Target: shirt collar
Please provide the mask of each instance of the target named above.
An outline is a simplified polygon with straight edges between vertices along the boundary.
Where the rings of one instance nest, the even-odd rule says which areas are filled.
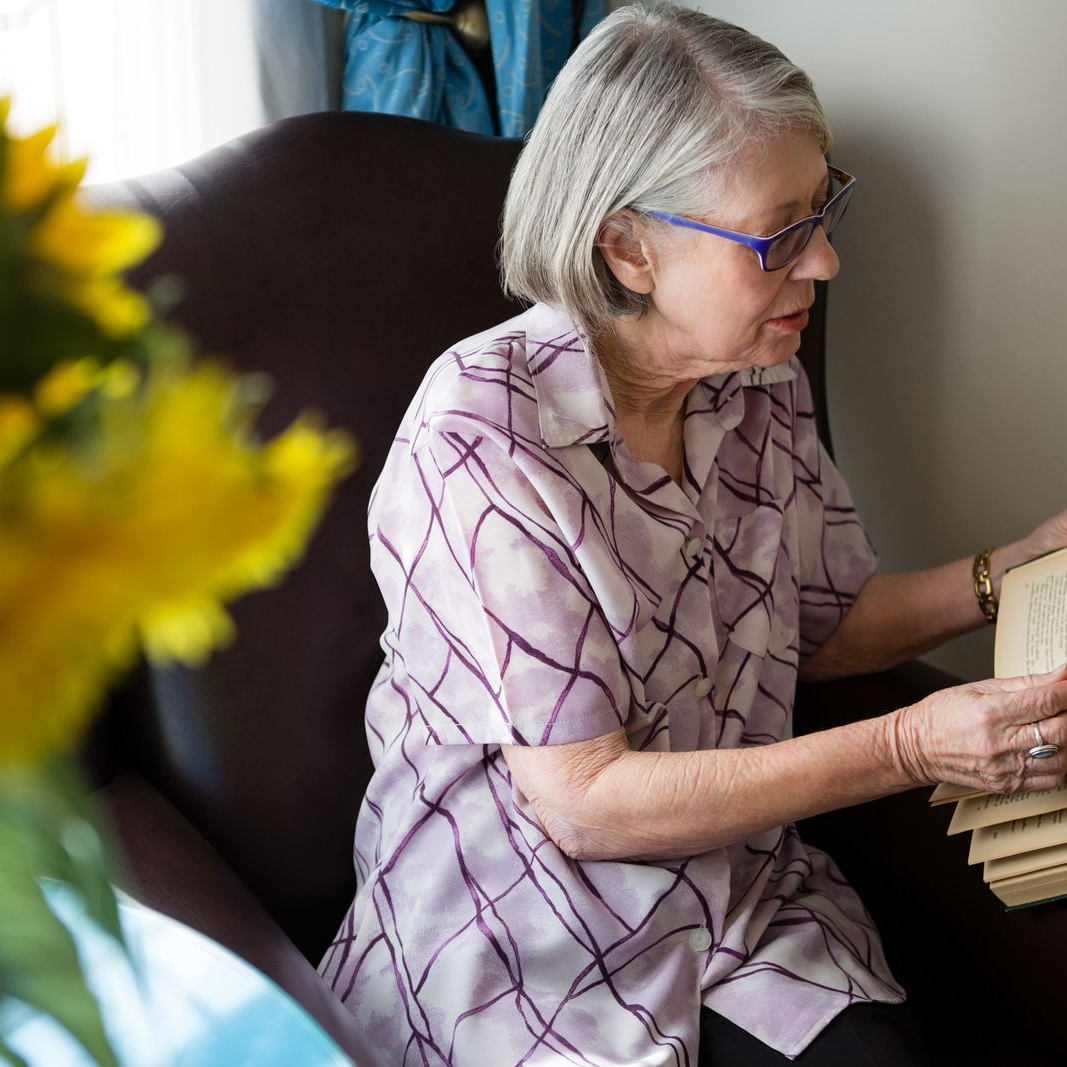
[[[537,303],[525,313],[526,356],[537,400],[541,436],[546,447],[555,447],[611,441],[615,429],[614,409],[607,380],[586,335],[563,310]],[[797,379],[796,359],[768,368],[753,367],[737,372],[707,376],[702,382],[710,408],[718,417],[724,429],[730,429],[740,421],[744,408],[742,389]]]
[[[526,352],[528,365],[536,394],[541,436],[546,446],[554,447],[610,441],[614,431],[615,421],[609,386],[587,338],[564,311],[537,303],[526,314]]]
[[[797,379],[796,357],[786,363],[770,367],[750,367],[738,372],[710,375],[704,378],[689,396],[688,411],[698,406],[708,409],[718,420],[723,430],[730,430],[739,424],[744,414],[744,387],[763,386]],[[697,392],[703,388],[704,402],[700,400]]]

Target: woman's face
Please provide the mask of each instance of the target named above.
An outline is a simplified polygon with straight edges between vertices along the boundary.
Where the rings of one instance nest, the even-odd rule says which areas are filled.
[[[817,227],[807,247],[792,263],[775,272],[762,272],[756,253],[744,246],[705,232],[673,228],[649,246],[650,312],[641,321],[645,355],[659,364],[651,371],[681,381],[753,366],[769,367],[785,362],[796,353],[814,296],[814,280],[833,278],[840,264],[821,227]],[[767,142],[744,157],[724,206],[701,221],[755,235],[769,235],[820,210],[826,198],[827,164],[813,132],[789,132]]]

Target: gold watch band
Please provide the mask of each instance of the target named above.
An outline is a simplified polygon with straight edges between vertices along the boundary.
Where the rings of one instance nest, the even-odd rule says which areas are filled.
[[[990,558],[993,548],[986,548],[975,555],[972,570],[974,592],[980,609],[988,622],[995,623],[997,618],[999,603],[993,589],[990,571]]]

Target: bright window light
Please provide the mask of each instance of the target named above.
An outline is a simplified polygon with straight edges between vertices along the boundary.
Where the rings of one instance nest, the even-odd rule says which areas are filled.
[[[125,178],[175,165],[263,123],[254,34],[253,0],[0,0],[0,96],[12,96],[12,127],[22,134],[57,120],[61,123],[57,146],[64,158],[90,157],[88,180],[96,182]]]

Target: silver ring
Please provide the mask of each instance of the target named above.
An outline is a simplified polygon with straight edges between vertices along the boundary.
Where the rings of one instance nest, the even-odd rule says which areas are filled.
[[[1029,749],[1027,756],[1031,759],[1039,760],[1055,757],[1060,752],[1060,746],[1050,743],[1046,743],[1037,724],[1033,722],[1032,726],[1037,744]]]

